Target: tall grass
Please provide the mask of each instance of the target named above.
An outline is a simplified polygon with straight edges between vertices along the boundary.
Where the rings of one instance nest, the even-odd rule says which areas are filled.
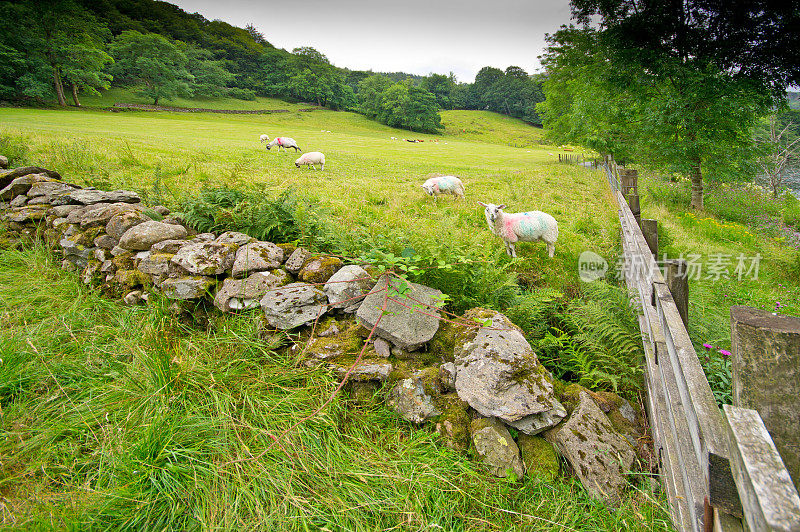
[[[411,427],[379,403],[351,403],[346,394],[337,397],[320,414],[301,422],[318,408],[337,385],[333,376],[305,368],[284,350],[282,336],[264,334],[257,315],[212,317],[206,330],[187,327],[170,313],[168,302],[157,300],[147,308],[123,307],[80,285],[74,276],[58,270],[47,249],[37,248],[0,252],[0,432],[0,494],[0,524],[16,529],[271,530],[668,530],[664,508],[647,493],[634,489],[616,510],[588,498],[575,480],[546,481],[528,477],[519,485],[491,477],[481,465],[440,445],[431,427]],[[297,427],[276,442],[275,438],[299,422]]]

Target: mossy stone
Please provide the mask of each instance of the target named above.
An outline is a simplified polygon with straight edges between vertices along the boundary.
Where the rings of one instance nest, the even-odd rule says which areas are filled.
[[[147,275],[135,269],[130,269],[124,270],[125,269],[117,271],[114,278],[115,282],[127,287],[131,288],[140,286],[145,287],[149,287],[152,283],[152,279]]]
[[[559,476],[560,468],[560,462],[557,454],[553,446],[542,437],[537,435],[532,435],[520,434],[517,440],[517,444],[520,449],[522,459],[528,474],[535,477],[537,476],[548,481],[553,481]]]
[[[440,435],[445,446],[454,450],[465,452],[469,450],[471,441],[470,426],[472,421],[468,413],[466,403],[458,401],[450,401],[444,409],[436,424],[436,431]]]
[[[284,258],[285,259],[289,257],[297,248],[297,246],[291,243],[284,243],[280,244],[276,244],[277,247],[283,250]]]
[[[438,330],[428,344],[428,352],[445,362],[452,362],[454,359],[454,350],[456,339],[456,335],[458,331],[458,325],[447,321],[442,321]]]

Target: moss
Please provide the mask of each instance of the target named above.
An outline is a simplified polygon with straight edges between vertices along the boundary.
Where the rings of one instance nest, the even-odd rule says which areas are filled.
[[[134,254],[130,251],[121,254],[113,258],[112,261],[117,270],[135,270],[134,261]]]
[[[326,317],[317,324],[317,332],[323,332],[329,329],[335,325],[339,330],[338,334],[324,337],[316,336],[309,339],[305,351],[312,356],[318,352],[317,358],[338,357],[345,355],[357,356],[364,344],[364,340],[359,333],[359,326],[354,319],[343,320],[337,320],[332,317]]]
[[[79,244],[89,247],[94,247],[94,239],[98,236],[104,231],[104,227],[100,227],[95,227],[87,229],[77,234],[73,239]]]
[[[443,441],[446,446],[452,449],[463,452],[468,451],[471,442],[470,425],[472,421],[463,402],[451,401],[445,409],[440,409],[443,413],[439,418],[436,427],[437,433],[441,436]]]
[[[589,392],[586,388],[578,384],[568,384],[563,390],[559,397],[560,402],[564,405],[568,412],[570,413],[578,406],[580,399],[580,394],[583,390]]]
[[[115,282],[127,287],[131,288],[139,286],[147,287],[152,284],[151,278],[147,275],[137,270],[131,269],[123,269],[117,271],[114,278]]]
[[[452,322],[443,321],[435,334],[428,344],[428,352],[446,362],[452,362],[454,359],[454,350],[456,339],[456,335],[458,331],[458,326]]]
[[[560,463],[559,458],[553,446],[541,436],[533,436],[522,434],[518,437],[517,444],[520,449],[523,462],[529,475],[541,478],[547,481],[553,481],[560,475]]]
[[[281,244],[276,244],[278,248],[282,250],[284,255],[284,259],[288,259],[289,256],[297,249],[296,245],[289,243],[283,243]]]
[[[313,259],[305,263],[302,270],[299,273],[299,278],[303,281],[309,283],[325,283],[337,271],[342,267],[343,263],[338,257],[322,256]]]

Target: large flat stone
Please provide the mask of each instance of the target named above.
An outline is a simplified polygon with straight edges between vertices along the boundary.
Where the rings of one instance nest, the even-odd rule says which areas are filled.
[[[273,327],[286,330],[295,328],[313,322],[327,311],[327,299],[322,291],[310,284],[304,283],[292,283],[277,290],[269,290],[260,302],[268,323]]]

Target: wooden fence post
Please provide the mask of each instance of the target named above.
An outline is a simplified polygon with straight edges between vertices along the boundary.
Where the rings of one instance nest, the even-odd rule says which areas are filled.
[[[674,301],[685,327],[688,327],[688,303],[689,291],[687,262],[682,259],[668,259],[663,261],[665,269],[664,276],[667,287],[672,295]]]
[[[621,177],[621,191],[623,195],[627,197],[630,194],[634,194],[638,196],[638,171],[634,169],[625,169],[620,171]]]
[[[640,199],[638,194],[631,193],[625,196],[631,211],[636,221],[637,225],[641,226],[641,218],[640,203]]]
[[[800,490],[800,318],[772,313],[768,311],[742,306],[733,306],[731,310],[731,327],[733,379],[733,405],[758,411],[777,448],[796,487]]]
[[[657,220],[649,219],[642,219],[640,224],[643,235],[653,256],[656,258],[658,257],[658,224]]]

